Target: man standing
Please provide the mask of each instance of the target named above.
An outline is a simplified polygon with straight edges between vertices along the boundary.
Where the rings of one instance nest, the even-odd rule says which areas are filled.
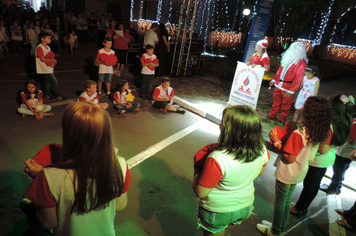
[[[299,42],[293,42],[287,51],[282,54],[282,58],[280,67],[276,74],[270,82],[270,86],[275,86],[273,97],[273,102],[272,107],[269,114],[267,118],[274,120],[277,116],[280,109],[279,121],[283,123],[287,121],[288,114],[293,101],[294,94],[298,89],[304,76],[304,71],[307,65],[308,59],[306,53],[306,49],[303,43]]]
[[[153,23],[150,29],[145,31],[144,39],[143,48],[145,52],[146,46],[147,45],[152,45],[154,49],[156,46],[157,43],[158,45],[159,39],[157,33],[156,33],[158,29],[158,25],[157,23]]]

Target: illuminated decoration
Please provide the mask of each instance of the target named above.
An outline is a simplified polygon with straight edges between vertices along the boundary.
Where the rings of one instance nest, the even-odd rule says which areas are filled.
[[[171,18],[172,14],[172,8],[173,10],[172,4],[173,4],[172,0],[171,0],[169,4],[168,18],[166,19],[168,19],[167,23],[170,23]]]
[[[355,6],[353,7],[348,8],[346,12],[342,13],[340,17],[337,19],[337,23],[334,26],[333,32],[332,35],[335,36],[330,38],[330,43],[332,43],[337,32],[336,33],[339,23],[340,25],[340,21],[345,15],[347,13],[351,10],[355,9],[356,8]],[[346,29],[341,30],[343,31]],[[356,31],[354,32],[355,34],[356,32]]]
[[[320,43],[324,34],[326,26],[327,26],[331,12],[333,4],[334,4],[334,0],[330,0],[329,4],[328,11],[324,13],[322,13],[322,18],[321,23],[317,32],[316,37],[313,43],[313,47],[315,45],[320,45]]]
[[[352,46],[349,46],[337,44],[329,44],[327,48],[328,51],[331,51],[332,54],[336,54],[338,58],[339,57],[343,57],[349,59],[356,57],[356,47]]]
[[[158,0],[157,9],[156,21],[159,22],[160,22],[161,15],[162,5],[162,0]]]
[[[134,0],[131,0],[130,16],[130,20],[131,22],[136,21],[138,20],[134,20],[133,17],[134,2]]]
[[[312,40],[302,39],[298,38],[300,39],[296,40],[302,43],[303,43],[306,48],[307,52],[311,47],[313,42]]]
[[[241,41],[241,39],[242,33],[220,31],[216,30],[212,32],[210,32],[210,35],[208,45],[210,45],[214,47],[215,43],[219,45],[219,48],[232,48],[237,46]]]
[[[144,6],[143,0],[141,0],[140,3],[140,8],[139,15],[139,19],[142,19],[142,16],[143,12],[142,14],[143,10],[143,4]]]
[[[224,55],[217,55],[212,53],[204,52],[201,54],[205,56],[215,57],[226,58],[226,56]]]

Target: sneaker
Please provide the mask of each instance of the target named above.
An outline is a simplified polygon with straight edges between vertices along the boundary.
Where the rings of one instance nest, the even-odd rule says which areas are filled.
[[[294,214],[295,215],[301,217],[299,216],[303,216],[307,214],[308,210],[304,209],[305,210],[297,210],[295,206],[296,205],[295,203],[291,203],[290,209],[290,213]]]
[[[70,98],[66,97],[59,96],[57,99],[57,101],[65,101],[69,99]]]
[[[102,99],[102,94],[100,92],[98,95],[99,99]]]
[[[340,195],[341,191],[340,189],[338,190],[334,190],[328,189],[326,192],[327,195]]]
[[[50,99],[52,98],[48,95],[46,95],[45,94],[44,99]]]
[[[272,234],[271,230],[271,226],[269,226],[261,224],[257,224],[257,229],[262,233],[264,234],[262,235],[272,236],[275,234]]]
[[[322,191],[326,192],[328,190],[329,186],[328,184],[324,184],[320,185],[319,189]]]
[[[272,227],[272,223],[266,220],[262,220],[262,223],[263,225]]]
[[[118,110],[118,114],[121,115],[125,113],[127,111],[123,110]]]
[[[179,107],[176,111],[176,113],[183,114],[185,113],[185,110],[184,110],[180,108]]]
[[[167,112],[167,110],[162,108],[160,108],[161,113],[166,114]]]
[[[111,93],[107,93],[106,96],[109,98],[111,95]]]

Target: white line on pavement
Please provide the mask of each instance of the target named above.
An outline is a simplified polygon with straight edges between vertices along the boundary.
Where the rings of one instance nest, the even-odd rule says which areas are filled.
[[[341,203],[340,196],[336,195],[327,195],[328,212],[329,224],[329,235],[332,236],[345,236],[346,234],[346,232],[344,228],[335,223],[336,220],[340,219],[340,216],[333,210],[337,209],[341,209],[342,208]]]
[[[327,207],[328,209],[328,205],[326,205],[319,210],[319,211],[308,217],[304,219],[289,229],[286,233],[286,234],[288,233],[301,224],[306,221],[317,216],[323,212]]]
[[[142,162],[155,154],[165,148],[171,144],[175,142],[192,132],[201,127],[201,122],[196,122],[196,123],[182,130],[155,144],[151,146],[142,152],[133,157],[126,161],[130,169],[134,167]]]

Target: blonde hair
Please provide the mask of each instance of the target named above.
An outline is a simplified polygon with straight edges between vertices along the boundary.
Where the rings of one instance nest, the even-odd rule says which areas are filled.
[[[89,88],[90,88],[91,85],[97,85],[97,83],[95,81],[91,80],[87,80],[87,82],[86,80],[84,84],[86,89]]]

